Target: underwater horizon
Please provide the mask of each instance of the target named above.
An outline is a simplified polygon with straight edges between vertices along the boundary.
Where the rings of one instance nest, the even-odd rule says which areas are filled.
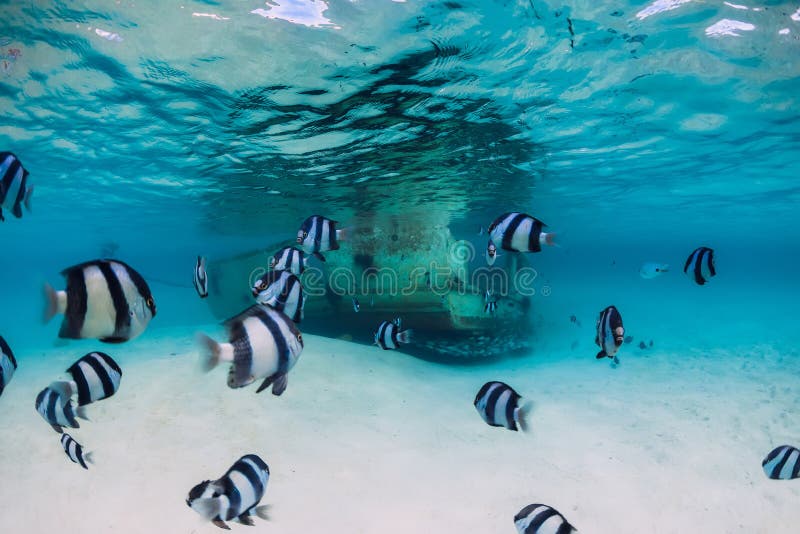
[[[797,523],[798,481],[768,480],[759,462],[778,445],[799,445],[796,375],[800,359],[795,301],[800,292],[800,3],[771,1],[648,0],[631,2],[324,0],[133,2],[11,0],[0,4],[0,152],[11,152],[29,173],[30,205],[18,218],[1,188],[0,334],[16,355],[19,374],[0,391],[0,406],[8,415],[0,462],[0,500],[20,499],[0,516],[0,531],[50,532],[53,519],[19,523],[37,493],[47,506],[46,472],[59,479],[53,486],[109,508],[95,524],[69,499],[56,504],[64,532],[145,531],[146,524],[110,514],[160,469],[173,492],[142,513],[171,517],[157,532],[216,532],[183,502],[193,485],[223,473],[241,455],[262,451],[273,476],[264,498],[275,520],[254,519],[260,531],[301,532],[303,507],[325,501],[310,517],[344,514],[330,525],[337,532],[514,532],[513,515],[534,501],[552,505],[581,532],[792,532]],[[270,269],[270,259],[315,214],[337,222],[342,247],[323,251],[325,262],[305,250],[303,351],[283,396],[227,388],[223,371],[196,373],[205,348],[198,331],[223,342],[222,322],[255,304],[253,284]],[[123,387],[84,427],[95,427],[98,455],[125,462],[139,445],[160,452],[127,475],[117,466],[73,467],[34,408],[35,395],[81,356],[106,351],[123,367]],[[46,285],[65,290],[63,270],[88,261],[113,258],[129,265],[145,279],[158,311],[148,325],[147,294],[129,309],[146,317],[144,330],[103,344],[101,335],[67,340],[60,316],[45,323]],[[488,427],[471,406],[481,383],[503,379],[534,404],[526,434]],[[492,232],[507,213],[525,213],[546,224],[525,251],[511,250]],[[618,364],[595,356],[598,314],[613,304],[626,327]],[[398,319],[415,334],[391,352],[374,347],[380,322]],[[700,282],[684,265],[700,247],[712,248],[715,271]],[[200,298],[193,275],[199,257],[207,260],[208,298]],[[398,508],[384,507],[375,491],[405,473],[416,478],[385,490]],[[116,449],[110,443],[125,415],[136,438]],[[280,493],[281,462],[306,472]],[[584,450],[609,446],[620,451],[611,463]],[[487,239],[498,242],[498,263],[486,264]],[[190,433],[202,442],[175,468],[165,466],[192,448]],[[408,515],[394,526],[379,519],[388,512]],[[649,486],[663,507],[661,515],[646,501]],[[350,467],[335,474],[319,472],[337,461]],[[318,439],[340,446],[329,459]],[[236,426],[232,413],[259,422]],[[592,492],[603,492],[609,501],[589,503]],[[687,504],[691,487],[706,493]],[[753,508],[731,514],[732,503]],[[318,501],[301,502],[305,490]]]

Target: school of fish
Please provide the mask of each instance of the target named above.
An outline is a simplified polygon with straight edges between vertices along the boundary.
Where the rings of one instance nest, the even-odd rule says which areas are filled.
[[[294,243],[275,252],[269,259],[268,270],[252,286],[253,303],[225,322],[226,339],[219,341],[205,334],[197,334],[203,370],[210,371],[222,364],[228,365],[227,383],[230,388],[242,388],[259,381],[256,394],[270,387],[273,395],[282,395],[288,388],[288,376],[298,362],[305,345],[299,327],[306,298],[301,278],[311,256],[325,262],[324,253],[340,250],[340,241],[347,239],[348,229],[337,228],[338,222],[321,215],[313,215],[302,221]],[[64,269],[65,289],[61,290],[45,285],[45,322],[57,315],[64,316],[57,336],[68,339],[90,339],[107,344],[130,342],[142,334],[156,314],[156,304],[146,280],[132,266],[117,259],[103,258],[90,260]],[[79,419],[87,419],[87,405],[113,397],[120,387],[123,369],[106,352],[94,351],[81,356],[65,370],[65,375],[44,387],[34,400],[36,410],[57,434],[67,458],[87,471],[95,456],[63,429],[80,430]],[[267,505],[261,505],[269,478],[269,465],[256,454],[247,454],[236,460],[220,478],[203,480],[189,490],[185,502],[191,509],[220,528],[229,529],[227,522],[234,521],[253,526],[253,517],[267,519]],[[503,254],[537,253],[556,244],[556,237],[539,218],[520,212],[504,212],[488,225],[485,258],[490,267]],[[531,402],[504,381],[490,380],[480,387],[472,403],[483,421],[490,426],[525,432],[531,428]],[[29,172],[12,152],[0,152],[0,221],[4,220],[2,207],[20,219],[23,205],[29,210],[33,186],[28,183]],[[596,360],[611,359],[613,367],[620,363],[618,352],[634,338],[626,335],[620,310],[609,304],[599,312],[595,325]],[[571,533],[577,531],[561,513],[546,504],[528,504],[512,519],[519,534]],[[767,478],[783,480],[800,478],[800,449],[785,444],[772,450],[761,463]],[[703,245],[690,253],[682,270],[693,283],[703,286],[716,275],[714,250]],[[403,326],[400,318],[383,320],[374,331],[373,344],[384,350],[394,350],[413,342],[412,330]],[[9,386],[20,362],[5,339],[0,335],[0,396]],[[194,267],[193,284],[200,299],[209,298],[207,258],[198,254]],[[643,279],[653,279],[669,272],[668,264],[650,261],[643,263],[638,272]],[[498,298],[491,287],[484,290],[484,312],[493,316],[498,310]],[[360,312],[360,302],[352,295],[353,311]],[[581,323],[574,314],[570,321],[580,327]],[[426,273],[426,285],[431,286],[430,273]]]

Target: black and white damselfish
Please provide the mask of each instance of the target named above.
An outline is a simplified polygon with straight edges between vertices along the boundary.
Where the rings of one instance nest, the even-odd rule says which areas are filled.
[[[322,261],[326,261],[321,252],[339,249],[340,246],[338,241],[345,238],[345,231],[340,229],[336,229],[337,222],[319,215],[313,215],[305,220],[298,232],[296,241],[307,254],[312,254]]]
[[[489,244],[498,244],[504,250],[520,252],[540,252],[543,245],[555,245],[555,234],[542,232],[546,224],[531,215],[517,212],[509,212],[501,215],[492,222],[488,229],[490,237]],[[492,258],[489,264],[493,263],[494,254],[491,254],[491,245],[487,245],[487,260]]]
[[[511,386],[499,381],[491,381],[483,385],[477,394],[473,403],[476,409],[484,421],[491,426],[504,427],[513,431],[527,431],[526,417],[531,405],[527,402],[520,404],[522,398]]]
[[[95,338],[102,342],[119,343],[135,338],[143,332],[156,313],[156,307],[150,288],[142,276],[127,264],[117,260],[93,260],[66,269],[61,273],[66,279],[66,290],[56,291],[46,283],[45,290],[47,305],[44,318],[47,323],[56,313],[65,314],[58,337],[73,339]]]
[[[789,445],[784,445],[776,448],[769,453],[762,462],[762,466],[765,473],[770,479],[790,480],[800,477],[800,449]]]
[[[497,252],[497,248],[494,242],[490,238],[487,244],[487,248],[485,253],[485,257],[488,265],[492,266],[499,255],[502,255]]]
[[[187,505],[220,528],[231,529],[225,522],[236,519],[246,525],[253,526],[252,516],[256,515],[263,519],[267,519],[268,505],[258,505],[265,494],[270,474],[268,465],[256,454],[248,454],[236,461],[221,478],[213,481],[205,480],[191,489],[186,500]]]
[[[63,448],[67,456],[71,461],[80,465],[85,469],[88,469],[87,463],[93,463],[92,454],[91,452],[85,452],[79,443],[67,433],[63,433],[60,440]]]
[[[571,534],[578,532],[558,511],[551,507],[543,504],[531,504],[526,506],[515,515],[514,521],[518,534]]]
[[[374,343],[384,350],[388,350],[397,349],[401,342],[405,344],[410,343],[413,331],[409,329],[401,332],[401,320],[398,318],[393,321],[383,321],[379,326],[374,336]]]
[[[488,313],[492,315],[496,312],[497,308],[497,300],[495,299],[491,290],[487,290],[485,294],[485,300],[484,313]]]
[[[31,199],[33,192],[33,186],[27,185],[29,173],[23,166],[19,159],[12,152],[0,152],[0,221],[4,221],[3,208],[7,209],[17,218],[21,218],[23,214],[22,209],[23,204],[30,212]]]
[[[0,395],[1,395],[10,382],[18,365],[11,348],[2,336],[0,336]]]
[[[716,275],[716,272],[713,249],[706,247],[699,247],[690,254],[685,263],[684,269],[684,273],[698,285],[703,285]]]
[[[298,277],[289,271],[276,271],[268,271],[257,281],[252,289],[252,294],[260,304],[268,306],[285,314],[296,323],[302,322],[305,300],[305,296],[302,285]]]
[[[80,428],[80,426],[75,416],[86,419],[83,407],[73,408],[72,401],[63,398],[55,391],[48,386],[38,394],[35,403],[36,410],[52,427],[55,431],[59,433],[63,432],[62,427]]]
[[[227,383],[230,388],[239,388],[250,384],[257,380],[264,379],[257,393],[272,385],[272,394],[281,395],[287,387],[288,373],[296,363],[303,349],[302,336],[292,320],[283,313],[263,305],[254,305],[225,322],[228,335],[228,343],[220,343],[203,334],[198,334],[198,340],[207,352],[202,362],[204,370],[209,371],[222,362],[231,362]]]
[[[92,352],[80,358],[65,371],[73,378],[69,381],[59,381],[51,383],[49,387],[53,390],[63,399],[69,399],[77,393],[79,407],[110,397],[115,394],[119,387],[122,374],[120,366],[107,354],[100,352]]]
[[[615,363],[620,363],[616,355],[620,347],[624,341],[624,329],[621,315],[615,306],[611,305],[600,312],[596,325],[596,334],[595,343],[602,349],[595,355],[598,360],[606,357],[613,358]]]
[[[299,277],[305,271],[305,257],[302,251],[294,247],[288,246],[278,251],[270,260],[270,268],[273,270],[285,270],[290,272]]]
[[[208,298],[208,279],[206,269],[206,258],[202,256],[197,256],[197,259],[193,276],[193,284],[200,298]]]

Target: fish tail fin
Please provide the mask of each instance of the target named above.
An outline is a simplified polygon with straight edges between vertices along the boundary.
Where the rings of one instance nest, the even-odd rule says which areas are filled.
[[[606,351],[602,350],[596,354],[596,359],[601,359],[607,357]]]
[[[516,409],[514,414],[515,420],[519,429],[523,432],[527,432],[529,429],[528,421],[528,417],[534,404],[530,401],[526,401]]]
[[[219,343],[205,334],[199,333],[195,336],[197,341],[201,346],[202,350],[204,351],[201,355],[200,362],[201,368],[203,372],[208,372],[215,368],[221,361],[223,349]]]
[[[338,240],[342,240],[346,241],[347,240],[351,237],[352,230],[351,226],[346,228],[341,228],[336,230],[336,239]]]
[[[31,186],[27,188],[24,198],[23,202],[25,207],[27,211],[32,212],[31,205],[31,199],[34,191],[34,187],[32,184]]]
[[[255,507],[252,511],[255,515],[262,519],[266,520],[270,520],[268,513],[269,513],[270,505],[262,505]]]
[[[94,453],[95,452],[91,451],[83,454],[83,458],[86,463],[93,464],[95,463],[94,457]]]
[[[58,292],[46,282],[43,289],[45,298],[45,308],[43,316],[43,322],[46,323],[50,321],[59,311],[59,303]]]
[[[73,387],[73,383],[69,381],[54,381],[48,386],[51,390],[55,391],[61,400],[62,406],[65,405],[74,394],[77,389]]]
[[[399,342],[407,344],[411,342],[413,333],[413,330],[409,329],[406,330],[401,332],[398,332],[397,337],[397,338]]]
[[[549,246],[560,246],[556,242],[556,235],[558,234],[552,233],[548,233],[542,232],[540,235],[540,243]]]
[[[88,421],[90,421],[86,413],[86,410],[84,406],[78,406],[75,410],[75,415],[79,418]]]

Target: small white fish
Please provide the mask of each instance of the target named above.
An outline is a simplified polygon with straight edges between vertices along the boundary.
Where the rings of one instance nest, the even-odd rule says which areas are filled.
[[[498,256],[502,255],[497,252],[497,248],[493,241],[490,239],[487,244],[487,248],[485,253],[485,257],[488,265],[492,266]]]
[[[639,275],[644,279],[651,279],[659,276],[665,272],[669,272],[669,265],[660,263],[652,262],[644,262],[640,267],[639,271]]]
[[[107,40],[115,42],[122,42],[123,38],[119,34],[103,30],[99,28],[95,28],[95,33],[99,36]]]

